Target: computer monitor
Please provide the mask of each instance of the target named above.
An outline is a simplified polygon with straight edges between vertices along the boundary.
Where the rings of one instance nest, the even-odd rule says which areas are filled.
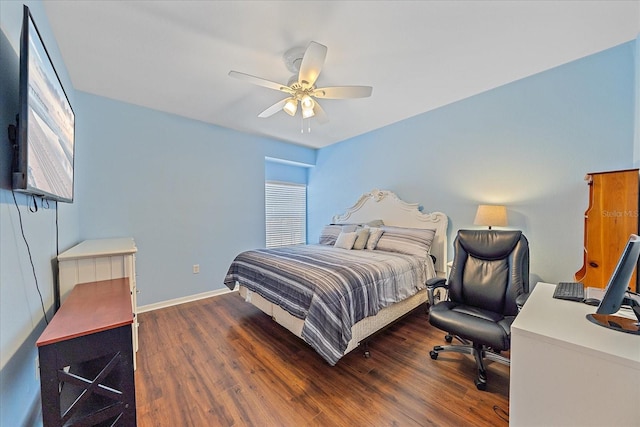
[[[633,307],[637,320],[619,316],[614,316],[620,309],[628,289],[630,280],[637,266],[640,255],[640,236],[632,234],[629,239],[608,282],[603,298],[597,309],[595,314],[590,314],[586,317],[591,321],[599,325],[612,329],[635,334],[640,334],[640,311],[637,307]]]

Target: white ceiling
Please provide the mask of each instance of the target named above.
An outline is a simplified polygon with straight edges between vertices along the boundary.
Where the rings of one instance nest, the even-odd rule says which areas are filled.
[[[43,3],[75,89],[245,132],[312,147],[322,147],[350,138],[634,39],[640,32],[640,0],[626,1],[203,1],[47,1]],[[301,118],[280,113],[263,120],[256,115],[284,97],[283,93],[227,77],[232,69],[286,84],[291,75],[281,57],[291,47],[305,46],[312,40],[328,46],[327,58],[317,86],[354,85],[373,85],[373,96],[362,99],[320,101],[330,120],[322,126],[311,121],[311,133],[301,133]]]

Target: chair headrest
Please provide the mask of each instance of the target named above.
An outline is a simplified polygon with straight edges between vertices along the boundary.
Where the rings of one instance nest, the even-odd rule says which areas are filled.
[[[502,259],[508,256],[514,249],[520,240],[523,232],[516,230],[459,230],[456,238],[465,251],[477,258],[489,260],[493,260]]]

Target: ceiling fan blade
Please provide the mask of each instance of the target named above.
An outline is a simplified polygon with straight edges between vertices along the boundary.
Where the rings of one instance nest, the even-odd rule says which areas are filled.
[[[329,121],[328,117],[323,109],[317,101],[315,101],[313,110],[314,112],[314,118],[319,122],[317,123],[323,124]]]
[[[318,98],[333,99],[360,98],[369,97],[372,93],[372,87],[368,86],[338,86],[334,87],[317,88],[311,95]]]
[[[230,71],[228,74],[229,76],[254,84],[288,93],[293,93],[292,89],[285,85],[271,81],[258,77],[244,73],[236,71]]]
[[[269,117],[282,110],[288,98],[284,99],[269,107],[258,115],[259,118],[265,118]]]
[[[310,86],[314,85],[319,75],[326,58],[327,51],[327,47],[321,44],[311,41],[308,46],[304,54],[300,67],[298,82],[302,85]]]

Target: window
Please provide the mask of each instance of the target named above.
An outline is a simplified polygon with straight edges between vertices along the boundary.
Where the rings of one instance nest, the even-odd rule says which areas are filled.
[[[265,183],[265,193],[266,247],[269,248],[306,243],[306,186],[301,184],[277,182],[270,181]]]

